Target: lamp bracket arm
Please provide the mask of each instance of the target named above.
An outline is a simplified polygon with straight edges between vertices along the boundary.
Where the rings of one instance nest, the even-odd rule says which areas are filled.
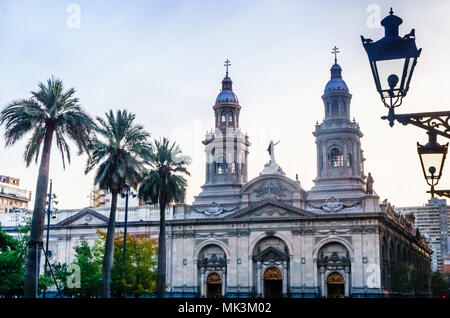
[[[428,131],[431,131],[446,138],[450,139],[450,111],[444,111],[440,112],[426,112],[420,113],[398,114],[394,114],[394,119],[400,123],[404,125],[411,124]]]
[[[431,193],[432,195],[435,194],[439,196],[444,197],[450,198],[450,189],[448,190],[439,190],[427,191],[427,193]]]

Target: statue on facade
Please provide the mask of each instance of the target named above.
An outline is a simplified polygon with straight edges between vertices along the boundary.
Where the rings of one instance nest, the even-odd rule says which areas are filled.
[[[267,150],[268,151],[271,158],[271,162],[275,163],[276,161],[275,162],[274,147],[275,145],[279,144],[280,141],[279,141],[275,143],[271,139],[269,146]]]
[[[366,192],[369,194],[373,194],[373,185],[374,181],[372,176],[370,172],[369,171],[366,183]]]
[[[274,143],[272,139],[267,150],[269,153],[271,159],[270,160],[266,165],[265,163],[264,170],[259,174],[261,175],[268,174],[272,174],[285,175],[283,171],[280,166],[276,163],[274,151],[274,146],[276,146],[281,141]]]

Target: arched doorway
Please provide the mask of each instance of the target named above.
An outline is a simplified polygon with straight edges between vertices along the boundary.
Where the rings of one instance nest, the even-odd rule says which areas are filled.
[[[341,273],[337,272],[333,272],[328,275],[327,280],[327,298],[344,298],[345,296],[345,281],[344,277]]]
[[[279,238],[274,236],[269,236],[258,241],[253,250],[253,278],[255,294],[256,297],[261,297],[274,298],[289,296],[289,261],[290,259],[289,250],[285,242]]]
[[[213,272],[215,273],[211,273],[207,276],[206,285],[206,298],[221,298],[222,296],[222,279],[220,275],[220,274]]]
[[[215,244],[209,244],[202,248],[198,255],[197,263],[198,269],[198,281],[200,292],[200,297],[204,297],[213,298],[226,296],[226,285],[227,281],[226,277],[227,269],[227,261],[225,251],[219,246]]]
[[[264,298],[281,298],[283,294],[282,276],[282,272],[276,267],[271,267],[267,269],[266,269],[264,273]]]
[[[318,265],[318,279],[320,283],[320,292],[322,297],[329,297],[336,298],[349,297],[351,285],[351,261],[349,252],[343,244],[339,242],[329,242],[321,247],[318,252],[317,267]]]

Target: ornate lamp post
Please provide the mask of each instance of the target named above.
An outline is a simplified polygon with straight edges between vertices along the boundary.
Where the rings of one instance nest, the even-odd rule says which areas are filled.
[[[403,22],[401,18],[393,14],[392,7],[389,15],[381,21],[381,25],[385,28],[385,36],[381,39],[375,42],[370,39],[365,39],[362,35],[361,37],[363,44],[368,56],[377,91],[378,91],[384,104],[389,110],[387,118],[389,120],[390,126],[394,125],[395,116],[394,109],[400,106],[403,98],[408,93],[409,86],[417,61],[422,49],[417,49],[415,41],[415,29],[403,37],[399,37],[399,25]]]
[[[49,193],[47,195],[47,224],[46,243],[46,247],[45,252],[48,258],[49,257],[51,256],[49,252],[49,241],[50,221],[50,217],[54,218],[56,217],[55,213],[57,212],[57,208],[56,207],[52,209],[52,203],[57,206],[58,202],[56,199],[57,198],[56,194],[52,193],[52,179],[50,179],[49,189]],[[48,275],[47,266],[47,262],[45,262],[44,271],[45,275]],[[43,294],[43,298],[47,297],[46,296],[46,292],[44,289]]]
[[[420,159],[423,172],[426,180],[428,184],[431,188],[431,190],[426,192],[431,194],[434,198],[434,194],[450,196],[450,190],[435,190],[433,186],[437,185],[442,175],[442,171],[446,157],[448,149],[448,143],[445,145],[441,145],[437,143],[436,136],[435,132],[428,132],[429,137],[429,141],[426,145],[421,145],[417,142],[417,148]]]
[[[121,195],[122,198],[125,198],[125,211],[124,230],[124,237],[123,256],[123,263],[125,263],[126,253],[127,245],[126,247],[127,241],[127,233],[128,213],[128,207],[129,195],[130,195],[134,198],[138,195],[133,192],[132,193],[130,186],[128,185],[127,184],[124,191]]]
[[[436,136],[440,135],[450,139],[450,111],[401,114],[395,114],[395,108],[401,106],[403,99],[407,94],[413,73],[422,49],[418,49],[415,42],[415,29],[402,37],[399,36],[399,29],[402,19],[395,15],[391,7],[389,15],[382,20],[381,24],[385,29],[385,36],[376,42],[361,36],[362,43],[367,53],[376,88],[384,105],[388,109],[388,115],[380,118],[389,120],[389,124],[392,128],[396,120],[403,125],[411,124],[426,130],[429,136],[429,143],[423,146],[418,144],[418,150],[425,178],[431,189],[428,193],[450,197],[450,190],[435,190],[434,187],[438,182],[442,174],[442,169],[447,151],[447,146],[442,146],[437,143]]]

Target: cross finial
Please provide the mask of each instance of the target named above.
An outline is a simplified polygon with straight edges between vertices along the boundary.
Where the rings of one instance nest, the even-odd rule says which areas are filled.
[[[224,66],[226,67],[226,76],[228,76],[228,68],[231,64],[229,59],[228,58],[225,62]]]
[[[333,48],[331,53],[335,55],[335,64],[337,64],[337,53],[341,53],[340,52],[336,46],[333,47],[335,48]]]

